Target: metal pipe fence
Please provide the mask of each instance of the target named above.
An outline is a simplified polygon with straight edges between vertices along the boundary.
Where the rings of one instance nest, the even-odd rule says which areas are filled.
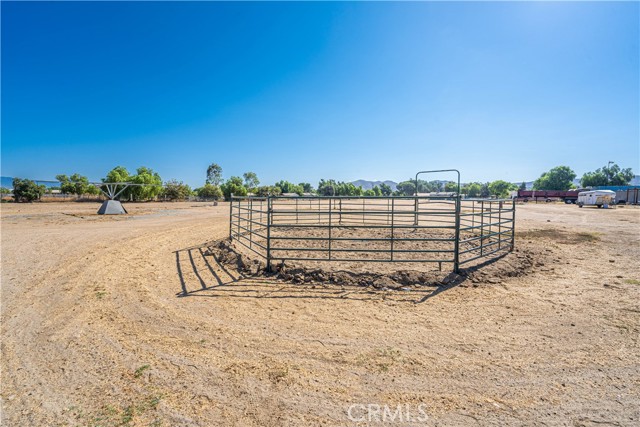
[[[232,196],[230,207],[230,239],[264,259],[269,270],[274,261],[339,261],[437,263],[440,270],[443,264],[451,264],[455,273],[463,265],[482,258],[495,257],[512,250],[514,246],[515,212],[515,201],[508,199],[462,199],[457,196],[357,197],[295,197],[285,196],[263,197],[242,197]]]

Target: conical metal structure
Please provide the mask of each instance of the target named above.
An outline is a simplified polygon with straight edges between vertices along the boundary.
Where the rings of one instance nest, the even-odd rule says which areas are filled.
[[[108,215],[127,214],[126,209],[122,205],[120,201],[114,200],[106,200],[101,206],[97,213],[103,215]]]

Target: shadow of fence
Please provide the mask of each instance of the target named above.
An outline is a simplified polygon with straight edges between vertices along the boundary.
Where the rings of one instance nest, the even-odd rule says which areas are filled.
[[[177,297],[237,298],[272,299],[325,299],[398,302],[409,303],[421,303],[457,286],[465,280],[460,280],[445,286],[406,287],[401,290],[383,290],[355,285],[323,284],[311,283],[295,284],[263,276],[245,276],[221,263],[216,257],[211,244],[207,244],[175,251],[176,272],[179,279],[180,291],[176,293]]]

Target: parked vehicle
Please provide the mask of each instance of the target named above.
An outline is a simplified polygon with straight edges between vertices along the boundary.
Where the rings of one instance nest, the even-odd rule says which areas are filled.
[[[604,206],[607,207],[615,203],[615,199],[616,193],[610,190],[594,190],[590,191],[584,191],[579,193],[577,203],[580,208],[584,206],[596,206],[600,208]]]
[[[525,202],[532,200],[536,201],[539,199],[549,202],[556,200],[562,200],[568,204],[577,202],[578,196],[580,190],[570,190],[566,191],[554,190],[518,190],[517,194],[517,198]]]
[[[640,204],[640,186],[602,186],[594,188],[594,190],[610,190],[615,192],[616,194],[615,200],[617,204]]]

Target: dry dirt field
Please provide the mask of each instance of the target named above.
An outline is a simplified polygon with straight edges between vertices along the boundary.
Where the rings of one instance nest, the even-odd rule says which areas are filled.
[[[444,426],[493,425],[640,426],[640,208],[631,207],[603,210],[556,204],[518,205],[516,245],[529,245],[542,254],[531,274],[488,281],[464,281],[458,285],[391,290],[329,284],[290,284],[264,278],[241,279],[206,253],[207,244],[227,236],[229,207],[190,203],[160,204],[126,204],[130,216],[98,217],[96,204],[55,203],[1,206],[2,426],[141,425],[166,426],[437,425]]]

